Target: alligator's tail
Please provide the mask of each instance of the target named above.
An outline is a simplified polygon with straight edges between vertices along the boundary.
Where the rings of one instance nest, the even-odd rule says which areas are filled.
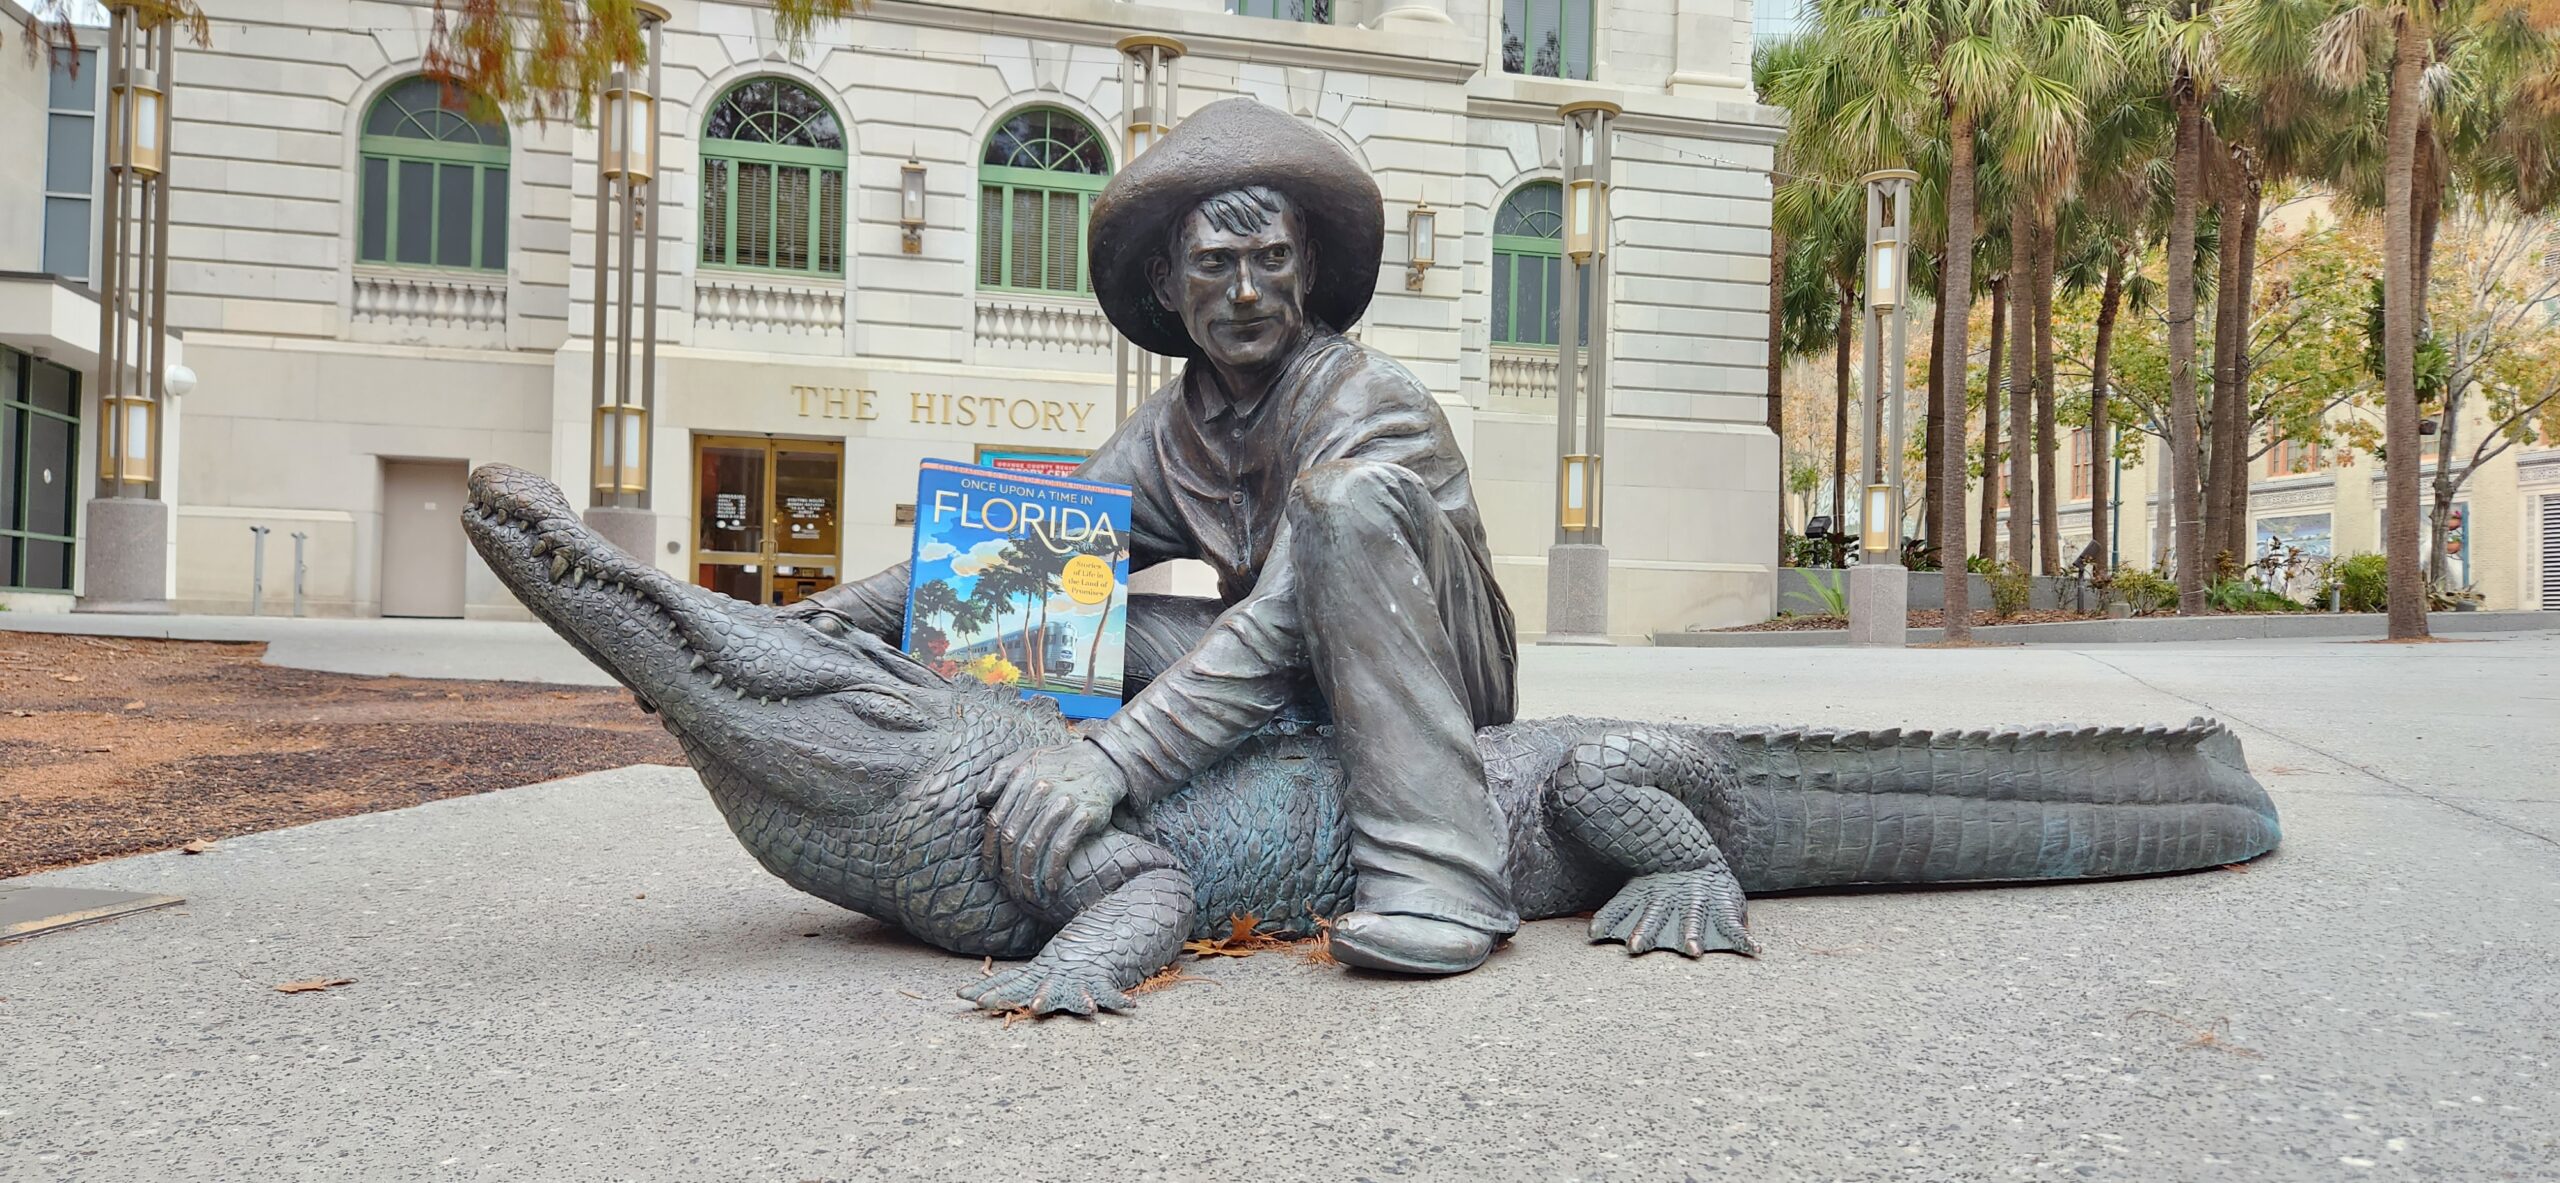
[[[1738,781],[1728,799],[1732,824],[1752,838],[1725,852],[1748,891],[1855,885],[2082,878],[2152,874],[2240,862],[2274,849],[2280,836],[2276,809],[2247,768],[2239,739],[2219,723],[2199,718],[2182,727],[1909,731],[1738,730],[1730,732]]]

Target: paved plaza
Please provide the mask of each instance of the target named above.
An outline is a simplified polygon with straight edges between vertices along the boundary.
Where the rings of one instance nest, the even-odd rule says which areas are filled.
[[[639,768],[225,841],[204,856],[152,855],[37,876],[31,882],[183,894],[188,905],[0,946],[0,1180],[1685,1179],[2560,1180],[2560,633],[2424,646],[2296,640],[1951,651],[1536,649],[1523,652],[1524,713],[1888,725],[2172,721],[2209,713],[2232,723],[2285,816],[2285,846],[2249,868],[2133,882],[1766,898],[1751,913],[1768,955],[1692,962],[1586,945],[1576,921],[1533,923],[1482,971],[1438,983],[1363,977],[1273,954],[1207,964],[1127,1018],[1010,1025],[969,1012],[950,992],[979,969],[789,890],[753,865],[684,770]],[[574,678],[576,657],[523,626],[368,627],[343,628],[331,669],[440,660],[454,675]],[[355,978],[323,993],[278,994],[278,982]]]

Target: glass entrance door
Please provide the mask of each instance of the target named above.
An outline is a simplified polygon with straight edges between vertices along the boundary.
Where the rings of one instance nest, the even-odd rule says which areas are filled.
[[[842,442],[753,437],[699,436],[695,438],[696,583],[742,600],[776,606],[793,603],[839,582]]]

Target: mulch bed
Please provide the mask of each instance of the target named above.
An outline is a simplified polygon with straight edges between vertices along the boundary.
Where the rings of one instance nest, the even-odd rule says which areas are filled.
[[[1804,615],[1800,616],[1783,616],[1754,624],[1713,630],[1719,632],[1785,632],[1847,629],[1847,617],[1828,615]],[[2076,612],[2065,610],[2029,610],[1996,620],[1990,611],[1983,610],[1972,613],[1973,626],[2045,623],[2102,619],[2102,614]],[[1908,613],[1908,626],[1914,628],[1935,628],[1943,625],[1943,610],[1914,610]]]
[[[260,664],[265,646],[0,633],[0,878],[207,840],[505,788],[631,764],[683,762],[674,740],[620,689],[500,682],[368,677],[276,668]]]

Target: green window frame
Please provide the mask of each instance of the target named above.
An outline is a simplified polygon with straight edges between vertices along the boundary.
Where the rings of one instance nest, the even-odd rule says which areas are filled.
[[[712,106],[703,131],[700,264],[708,268],[833,278],[845,274],[847,207],[847,148],[841,122],[832,106],[810,88],[780,76],[758,76],[734,84]]]
[[[69,593],[76,568],[75,516],[79,497],[81,372],[13,349],[0,346],[0,588]]]
[[[359,143],[358,261],[366,264],[503,272],[508,244],[509,135],[503,121],[473,117],[464,100],[436,79],[414,75],[387,88],[368,108]]]
[[[1502,41],[1503,69],[1509,73],[1588,81],[1592,76],[1595,0],[1502,0]]]
[[[1334,22],[1336,0],[1228,0],[1227,9],[1232,14],[1302,23],[1330,24]]]
[[[979,170],[978,286],[983,290],[1066,295],[1092,292],[1086,259],[1086,235],[1092,203],[1110,179],[1111,167],[1103,139],[1082,119],[1058,108],[1030,107],[1014,113],[990,134]]]
[[[1517,187],[1499,206],[1494,220],[1491,307],[1492,344],[1504,346],[1553,349],[1559,345],[1561,280],[1566,269],[1562,243],[1564,189],[1555,181],[1536,181]],[[1588,273],[1581,281],[1580,317],[1583,342],[1588,343]]]

